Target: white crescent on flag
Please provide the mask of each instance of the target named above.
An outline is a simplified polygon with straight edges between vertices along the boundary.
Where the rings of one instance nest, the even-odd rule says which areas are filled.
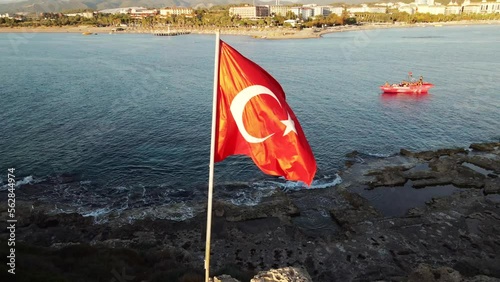
[[[243,120],[243,112],[246,105],[253,97],[257,96],[262,94],[269,95],[275,99],[281,107],[281,103],[273,92],[269,89],[261,85],[253,85],[244,89],[237,94],[231,103],[230,108],[233,117],[240,132],[246,141],[250,143],[260,143],[271,137],[274,133],[262,138],[255,137],[248,133],[244,125]],[[293,121],[290,116],[287,112],[287,120],[280,121],[287,126],[283,135],[284,136],[292,131],[297,134],[294,121]]]
[[[274,133],[262,138],[258,138],[253,136],[248,133],[244,125],[243,120],[243,112],[246,105],[253,97],[263,94],[272,96],[281,106],[281,104],[275,94],[269,89],[263,86],[259,85],[253,85],[244,89],[237,94],[231,103],[230,108],[233,117],[240,132],[246,141],[250,143],[260,143],[271,137]]]

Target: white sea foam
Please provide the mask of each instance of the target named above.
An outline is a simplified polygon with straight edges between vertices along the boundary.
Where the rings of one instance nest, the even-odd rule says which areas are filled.
[[[98,209],[81,213],[82,216],[84,217],[88,217],[90,216],[95,217],[99,217],[105,215],[106,215],[112,211],[108,208],[101,208],[99,209]]]
[[[22,185],[36,183],[31,175],[23,178],[23,179],[16,182],[15,185],[16,188],[21,186]],[[0,191],[6,190],[11,187],[7,183],[0,187]]]
[[[253,186],[262,188],[264,187],[268,188],[273,187],[278,187],[285,191],[295,191],[303,189],[322,189],[329,188],[342,183],[342,178],[337,174],[335,174],[334,179],[330,176],[326,176],[321,179],[317,179],[312,182],[311,186],[307,186],[304,182],[300,181],[288,181],[284,182],[272,181],[265,181],[257,183]],[[284,179],[283,177],[280,178]]]
[[[390,154],[376,153],[369,153],[371,152],[365,154],[367,155],[380,158],[386,158],[391,156],[394,154]]]
[[[22,185],[28,184],[32,184],[34,181],[33,177],[31,175],[26,177],[24,177],[20,182],[19,180],[16,184],[16,187],[18,187]]]
[[[323,189],[332,187],[341,183],[342,183],[342,178],[337,174],[335,174],[335,178],[331,180],[325,182],[325,181],[321,179],[315,180],[312,183],[309,187],[304,183],[300,181],[296,182],[290,181],[288,181],[281,186],[285,191],[293,191],[303,189]],[[324,179],[328,179],[330,178],[326,178]]]
[[[230,200],[232,204],[239,206],[254,206],[261,202],[262,198],[268,196],[272,195],[275,191],[270,191],[266,193],[265,191],[253,190],[248,190],[246,191],[239,191],[235,193],[234,197]]]

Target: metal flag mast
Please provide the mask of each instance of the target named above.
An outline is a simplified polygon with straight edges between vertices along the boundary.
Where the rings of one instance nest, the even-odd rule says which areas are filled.
[[[208,282],[210,278],[210,250],[211,232],[212,210],[213,187],[214,171],[215,147],[216,122],[217,110],[217,103],[218,81],[219,70],[220,42],[220,33],[217,29],[216,36],[215,56],[214,71],[213,98],[212,117],[211,145],[210,150],[209,178],[208,189],[207,216],[206,236],[205,259],[204,267],[205,269],[205,282]]]

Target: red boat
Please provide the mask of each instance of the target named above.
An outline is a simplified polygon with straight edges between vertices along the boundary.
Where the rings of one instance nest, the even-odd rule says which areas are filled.
[[[434,86],[434,84],[426,82],[425,82],[421,84],[417,83],[409,83],[408,85],[404,85],[404,86],[400,84],[386,85],[380,86],[380,89],[385,93],[420,93],[424,94],[428,92],[428,90]]]
[[[407,80],[403,80],[400,84],[389,84],[387,81],[385,85],[379,87],[384,93],[388,93],[392,94],[397,93],[414,93],[418,94],[420,93],[424,94],[428,92],[428,90],[434,86],[432,83],[424,82],[422,76],[419,77],[419,80],[415,80],[412,75],[412,72],[409,72],[408,75]]]

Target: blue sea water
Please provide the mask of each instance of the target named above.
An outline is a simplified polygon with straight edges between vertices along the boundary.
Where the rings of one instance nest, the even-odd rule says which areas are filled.
[[[74,174],[83,183],[89,183],[104,190],[123,191],[139,191],[143,196],[152,193],[150,204],[161,205],[172,202],[183,203],[188,198],[203,199],[208,178],[208,170],[215,35],[187,35],[172,37],[157,37],[147,34],[103,34],[92,36],[77,34],[19,34],[0,34],[0,161],[0,177],[5,183],[7,168],[16,167],[17,176],[41,179],[49,175]],[[295,40],[262,40],[241,36],[221,36],[224,40],[265,69],[278,80],[287,94],[287,100],[300,121],[317,160],[318,170],[314,187],[328,187],[336,183],[335,175],[343,166],[345,154],[354,151],[380,156],[395,154],[402,148],[413,150],[429,150],[453,146],[465,147],[474,142],[499,141],[500,134],[500,27],[486,26],[426,27],[344,32],[324,35],[321,39]],[[255,191],[238,192],[240,203],[250,203],[284,180],[262,174],[247,157],[234,156],[216,165],[215,184],[220,185],[243,182],[255,186]],[[397,82],[405,78],[409,71],[436,85],[427,95],[404,94],[400,95],[381,94],[378,87],[386,81]],[[96,212],[89,207],[86,212]]]

